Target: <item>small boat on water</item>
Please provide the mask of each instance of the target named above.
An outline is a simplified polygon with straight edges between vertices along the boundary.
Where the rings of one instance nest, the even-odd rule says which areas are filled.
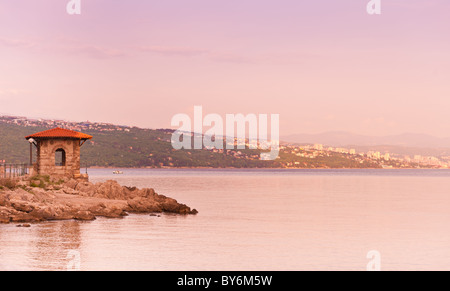
[[[123,171],[121,171],[115,170],[117,171],[113,171],[113,174],[123,174]]]

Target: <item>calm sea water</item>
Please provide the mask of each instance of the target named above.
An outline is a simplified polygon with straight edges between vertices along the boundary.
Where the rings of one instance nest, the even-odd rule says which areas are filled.
[[[123,219],[99,219],[92,222],[63,221],[33,224],[31,228],[18,228],[14,225],[0,225],[0,269],[41,270],[65,270],[68,265],[80,266],[81,270],[366,270],[368,252],[374,250],[380,253],[382,270],[450,270],[450,171],[444,170],[216,170],[123,170],[125,175],[113,175],[111,170],[88,170],[92,183],[114,179],[124,185],[155,188],[157,192],[174,198],[199,210],[199,216],[163,215],[157,218],[146,215],[131,215]]]

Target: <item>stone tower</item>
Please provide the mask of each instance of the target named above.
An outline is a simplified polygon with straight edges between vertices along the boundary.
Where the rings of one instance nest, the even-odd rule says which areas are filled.
[[[39,175],[49,175],[53,177],[65,177],[86,180],[88,179],[87,175],[82,175],[80,172],[80,147],[88,140],[92,139],[92,136],[82,133],[70,130],[59,128],[54,128],[25,137],[30,143],[35,145],[37,149],[37,161],[34,166],[34,170]]]

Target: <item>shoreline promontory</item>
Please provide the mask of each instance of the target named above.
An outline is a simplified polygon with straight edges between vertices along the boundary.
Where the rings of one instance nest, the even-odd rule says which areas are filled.
[[[119,218],[126,216],[130,213],[171,213],[183,215],[197,214],[198,211],[178,202],[174,199],[158,194],[152,189],[121,186],[118,182],[111,180],[101,183],[80,182],[73,179],[67,181],[61,180],[56,181],[47,176],[30,178],[25,178],[15,181],[11,181],[9,187],[0,187],[0,223],[15,223],[38,222],[54,220],[94,220],[98,217]]]

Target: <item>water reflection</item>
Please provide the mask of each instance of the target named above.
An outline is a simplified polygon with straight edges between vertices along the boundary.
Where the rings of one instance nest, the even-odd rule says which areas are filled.
[[[30,265],[32,269],[41,270],[65,270],[70,258],[66,257],[71,250],[81,251],[82,238],[81,223],[88,223],[90,222],[67,221],[63,221],[61,222],[53,222],[34,225],[35,232],[32,240],[29,245],[30,247],[29,253]]]

